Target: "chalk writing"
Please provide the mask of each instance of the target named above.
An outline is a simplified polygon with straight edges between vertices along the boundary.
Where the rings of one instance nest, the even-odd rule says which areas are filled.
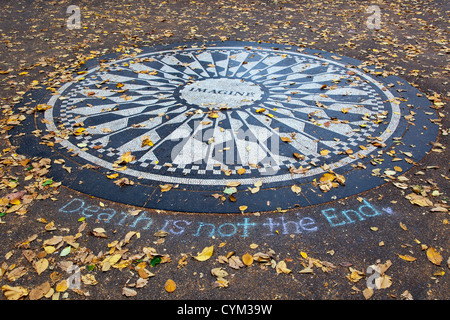
[[[366,220],[366,218],[377,216],[381,214],[381,212],[377,210],[365,199],[363,199],[364,204],[360,206],[357,210],[350,209],[339,212],[334,208],[325,209],[321,211],[322,214],[326,219],[332,227],[353,223],[357,221],[361,221]]]
[[[171,216],[165,216],[142,211],[135,215],[131,215],[126,212],[103,206],[88,204],[82,199],[74,198],[58,210],[62,213],[69,214],[74,213],[91,220],[134,229],[158,231],[162,230],[176,236],[209,237],[230,237],[234,236],[247,237],[257,234],[267,236],[305,234],[313,233],[319,230],[319,227],[327,226],[336,227],[361,221],[378,216],[385,212],[393,215],[391,208],[377,209],[364,198],[360,206],[354,209],[338,210],[334,208],[329,208],[321,210],[316,219],[305,215],[309,212],[276,215],[243,217],[238,215],[230,217],[226,222],[220,223],[214,218],[195,217],[188,219],[170,219]]]

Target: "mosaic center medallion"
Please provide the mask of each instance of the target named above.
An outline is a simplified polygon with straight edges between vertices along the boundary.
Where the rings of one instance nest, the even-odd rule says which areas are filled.
[[[258,44],[250,46],[237,42],[225,42],[202,46],[151,48],[90,63],[83,74],[59,88],[57,94],[43,96],[40,102],[49,106],[45,112],[37,113],[34,124],[38,129],[54,133],[56,143],[49,157],[65,158],[82,168],[78,179],[111,184],[114,191],[99,190],[82,183],[66,182],[71,188],[115,201],[160,209],[199,212],[234,212],[242,204],[255,211],[269,211],[279,207],[307,206],[356,194],[384,183],[383,179],[374,176],[371,171],[358,169],[372,162],[384,168],[393,167],[392,157],[384,158],[392,151],[397,154],[408,150],[404,140],[420,140],[427,144],[435,139],[437,133],[434,125],[426,119],[429,106],[428,100],[417,98],[417,91],[400,78],[377,76],[379,71],[356,67],[362,62],[320,51]],[[326,172],[345,177],[346,182],[339,187],[333,184],[326,192],[317,188],[318,181]],[[134,185],[118,187],[107,180],[115,173],[134,181]],[[420,121],[426,122],[427,130],[417,127],[413,129],[404,117],[412,114]],[[426,154],[428,146],[424,146],[423,150],[414,154],[415,160],[419,160]],[[396,164],[406,170],[413,164],[412,160]],[[294,184],[302,189],[297,193],[290,191]],[[170,185],[170,192],[163,192],[161,185]]]

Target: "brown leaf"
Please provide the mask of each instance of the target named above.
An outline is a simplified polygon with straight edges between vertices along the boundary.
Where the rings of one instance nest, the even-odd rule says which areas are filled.
[[[8,280],[13,281],[15,281],[27,273],[25,267],[18,267],[12,270],[13,271],[8,272],[7,276]]]
[[[286,262],[284,261],[279,261],[276,266],[276,270],[278,274],[283,273],[287,274],[291,273],[291,270],[287,268]]]
[[[123,287],[122,290],[122,294],[128,297],[136,296],[137,294],[138,293],[134,290],[127,287]]]
[[[231,268],[238,269],[242,267],[244,267],[244,265],[240,259],[240,258],[236,256],[233,256],[228,259],[228,263]]]
[[[39,275],[48,268],[49,264],[49,261],[45,258],[43,258],[39,260],[34,264],[35,269],[38,274]]]
[[[45,296],[47,293],[51,288],[51,287],[48,281],[46,282],[45,282],[31,290],[29,294],[29,299],[32,300],[38,300]]]

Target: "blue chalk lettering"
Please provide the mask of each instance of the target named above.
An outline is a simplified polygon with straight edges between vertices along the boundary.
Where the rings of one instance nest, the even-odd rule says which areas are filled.
[[[284,217],[280,217],[282,226],[283,226],[283,234],[289,234],[288,229],[289,229],[288,227],[289,225],[294,227],[294,234],[301,233],[301,230],[299,229],[299,225],[297,222],[293,221],[285,221],[285,219]]]
[[[193,223],[191,221],[181,220],[177,220],[173,222],[173,226],[179,229],[179,231],[176,231],[172,229],[168,231],[172,232],[171,233],[179,235],[185,232],[185,228],[180,226],[179,224],[191,225],[189,224]]]
[[[199,236],[200,234],[200,230],[203,228],[201,227],[207,226],[211,227],[209,235],[209,237],[212,237],[214,235],[215,231],[215,225],[210,223],[207,223],[199,222],[199,226],[195,235],[194,233],[193,236]]]
[[[374,208],[366,199],[363,199],[363,203],[364,201],[365,205],[360,206],[358,210],[364,215],[368,217],[372,217],[382,214]],[[368,208],[368,210],[361,210],[364,208]],[[369,211],[373,212],[371,213],[367,212]]]
[[[352,220],[350,216],[348,215],[351,213],[357,216],[359,221],[365,220],[365,218],[361,216],[360,212],[355,210],[346,210],[341,213],[346,217],[347,221],[347,223],[352,223],[356,221]]]
[[[131,227],[135,228],[137,226],[138,222],[143,221],[147,221],[147,225],[142,229],[148,229],[149,227],[152,223],[152,219],[148,217],[146,217],[146,212],[144,211],[145,212],[141,212],[137,218],[136,218],[131,226]]]
[[[252,226],[256,226],[258,224],[254,223],[249,223],[249,218],[244,218],[244,223],[237,223],[237,226],[243,226],[243,232],[242,237],[247,237],[248,235],[248,227]]]
[[[315,225],[315,221],[312,218],[308,217],[304,217],[306,218],[302,218],[299,222],[300,227],[305,230],[308,231],[317,231],[318,229],[318,227],[317,226],[309,227],[311,225]],[[306,221],[306,222],[303,221],[307,220]]]
[[[76,198],[75,198],[58,210],[61,212],[68,213],[75,212],[79,210],[84,207],[85,204],[83,200]]]
[[[237,231],[237,227],[232,223],[225,223],[221,225],[220,225],[217,231],[221,236],[228,237],[234,235]],[[232,231],[230,233],[226,233],[221,230],[224,229],[222,228],[230,226],[231,226]]]
[[[83,216],[87,217],[91,217],[93,214],[98,212],[100,208],[99,206],[89,206],[85,208],[84,208],[81,213]],[[87,214],[86,212],[93,213],[91,214]]]
[[[321,212],[325,217],[331,226],[333,227],[345,224],[347,222],[343,221],[342,221],[338,223],[336,223],[332,222],[333,219],[338,219],[337,215],[328,215],[327,213],[328,211],[332,211],[335,212],[335,210],[334,208],[330,208],[328,209],[322,210]]]
[[[122,224],[127,217],[128,217],[130,216],[126,213],[122,211],[120,214],[124,216],[118,223],[118,225],[122,225]]]
[[[109,223],[112,218],[116,215],[116,210],[115,210],[111,208],[104,208],[102,213],[101,211],[101,213],[97,215],[97,219],[101,220],[104,222]],[[112,213],[107,213],[108,211]]]
[[[273,235],[274,231],[274,227],[280,226],[280,224],[279,223],[275,223],[272,218],[267,218],[266,221],[268,221],[264,223],[263,226],[268,226],[270,230],[270,233],[266,235]]]

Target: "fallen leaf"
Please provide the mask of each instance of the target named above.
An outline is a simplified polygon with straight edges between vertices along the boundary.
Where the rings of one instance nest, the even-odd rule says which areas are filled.
[[[433,206],[433,203],[427,198],[423,196],[419,195],[415,193],[412,193],[404,197],[410,201],[410,203],[418,205],[422,207],[427,206]]]
[[[250,266],[253,262],[253,256],[248,253],[247,253],[242,256],[242,261],[246,266]]]
[[[245,168],[241,168],[237,170],[237,173],[240,175],[244,174],[246,172]]]
[[[4,285],[1,289],[2,289],[4,296],[9,300],[17,300],[23,297],[28,295],[28,291],[27,289],[20,286],[14,287],[8,285]]]
[[[193,258],[199,261],[205,261],[209,259],[212,255],[214,250],[214,246],[209,246],[211,247],[205,247],[200,254],[199,252],[198,255]]]
[[[277,273],[283,273],[287,274],[291,273],[291,270],[287,268],[286,262],[285,261],[281,261],[277,263],[276,268]]]
[[[49,291],[50,291],[51,287],[48,281],[47,281],[36,287],[31,290],[29,294],[29,299],[32,300],[38,300],[45,296]]]
[[[429,247],[427,250],[426,255],[427,253],[427,257],[433,264],[437,265],[440,265],[443,259],[442,255],[434,248],[433,247]]]
[[[366,300],[371,298],[369,297],[373,297],[371,296],[373,295],[374,291],[372,288],[367,288],[369,287],[365,288],[363,291],[363,294]]]
[[[129,151],[121,155],[120,162],[118,163],[122,164],[129,163],[135,160],[135,156],[131,155],[131,151]]]
[[[302,189],[300,189],[302,188],[296,185],[292,185],[294,186],[291,186],[291,190],[298,195],[300,194]]]
[[[216,277],[221,278],[223,278],[229,275],[228,274],[226,271],[219,267],[220,268],[214,268],[211,270],[211,274]]]
[[[57,284],[55,288],[56,292],[65,292],[68,288],[68,284],[66,280],[63,280]]]
[[[134,290],[127,287],[123,287],[122,290],[122,295],[124,295],[128,297],[132,297],[137,295],[137,292]]]
[[[231,256],[230,258],[229,256],[228,262],[229,266],[234,269],[238,269],[244,267],[244,265],[240,259],[239,257],[235,256]]]
[[[49,264],[49,261],[45,258],[43,258],[39,260],[34,264],[35,269],[38,274],[39,275],[48,268]]]
[[[161,190],[161,192],[166,192],[172,189],[173,187],[173,185],[169,184],[165,184],[163,185],[159,185]]]
[[[416,258],[409,255],[398,255],[400,258],[406,261],[412,262],[417,260]]]
[[[170,293],[174,291],[175,291],[176,287],[176,283],[171,279],[168,279],[165,284],[165,290]]]

